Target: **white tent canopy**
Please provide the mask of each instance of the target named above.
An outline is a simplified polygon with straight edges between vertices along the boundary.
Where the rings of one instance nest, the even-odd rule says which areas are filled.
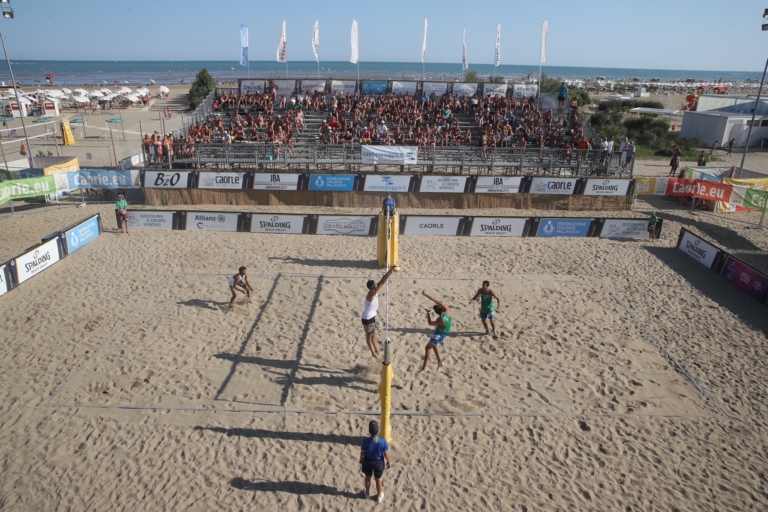
[[[72,94],[72,92],[71,90],[66,88],[62,88],[61,91],[66,94]]]
[[[169,88],[165,86],[160,86],[158,90],[159,92],[168,93],[170,92]]]
[[[129,88],[127,87],[123,87],[117,91],[117,94],[128,94],[132,92],[133,91]]]
[[[103,97],[104,95],[102,92],[98,91],[91,91],[89,94],[89,96],[94,97]]]
[[[82,96],[87,96],[88,94],[89,93],[85,90],[81,88],[73,90],[75,93],[79,93]]]
[[[82,103],[89,103],[90,101],[87,97],[81,96],[73,96],[72,98],[75,102]]]

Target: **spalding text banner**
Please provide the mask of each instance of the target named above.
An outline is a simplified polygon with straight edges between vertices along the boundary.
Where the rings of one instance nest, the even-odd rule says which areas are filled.
[[[678,248],[690,257],[709,268],[711,268],[718,253],[719,249],[703,240],[685,229],[681,239]]]
[[[470,232],[470,236],[497,237],[519,237],[523,236],[527,218],[505,218],[483,217],[475,217],[472,221],[472,227]]]
[[[305,216],[303,215],[252,215],[251,220],[251,233],[270,233],[293,234],[302,234]]]
[[[362,164],[384,164],[407,165],[414,165],[417,163],[418,151],[418,146],[374,146],[362,145]]]
[[[583,195],[619,196],[623,196],[627,194],[631,181],[628,179],[588,179]]]
[[[648,220],[619,219],[605,219],[599,238],[628,239],[648,239]]]
[[[27,253],[16,258],[15,263],[17,274],[19,284],[25,281],[59,261],[60,255],[58,244],[58,237],[51,240],[36,247]]]

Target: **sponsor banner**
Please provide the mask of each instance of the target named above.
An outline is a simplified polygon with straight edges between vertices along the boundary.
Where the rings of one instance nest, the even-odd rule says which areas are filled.
[[[594,179],[592,178],[587,180],[586,188],[583,195],[623,196],[627,194],[631,180],[627,179]]]
[[[653,191],[653,195],[665,195],[670,178],[666,177],[655,178],[655,185]]]
[[[693,196],[704,200],[723,201],[730,199],[732,189],[731,185],[721,183],[690,179],[670,178],[668,181],[666,193],[667,196]]]
[[[285,95],[287,96],[292,94],[295,92],[296,84],[296,80],[291,80],[280,79],[276,80],[270,80],[270,89],[276,89],[278,95]]]
[[[44,175],[52,175],[62,173],[69,173],[78,171],[80,169],[78,159],[74,158],[64,163],[51,165],[43,168]]]
[[[69,174],[58,173],[52,175],[54,178],[57,193],[69,191],[75,189],[70,184]],[[78,173],[70,173],[73,175]]]
[[[337,235],[369,236],[373,217],[367,216],[360,217],[344,216],[335,216],[319,215],[316,234]]]
[[[362,95],[375,94],[386,94],[387,86],[387,81],[362,81]]]
[[[47,194],[56,194],[56,182],[54,176],[43,176],[45,177],[23,179],[0,182],[0,205],[8,200],[35,197]]]
[[[392,81],[392,92],[395,96],[399,94],[406,95],[408,92],[412,97],[415,95],[417,87],[417,82],[412,82]]]
[[[755,298],[761,302],[765,302],[768,295],[768,277],[750,266],[729,255],[721,273],[722,277]]]
[[[468,177],[464,176],[427,176],[422,176],[419,192],[452,193],[464,193]]]
[[[605,219],[599,238],[628,239],[648,239],[648,220],[617,219]]]
[[[728,200],[729,206],[734,207],[738,206],[743,207],[744,200],[746,195],[746,191],[749,190],[747,187],[740,186],[736,186],[732,185],[732,189],[730,199]],[[732,209],[735,210],[735,208]]]
[[[6,265],[0,265],[0,297],[9,291],[9,287],[8,283],[6,279]]]
[[[592,222],[591,219],[550,218],[549,218],[542,218],[539,223],[539,227],[536,237],[586,237]]]
[[[678,248],[691,257],[709,268],[711,268],[719,249],[686,230],[684,230],[684,234],[681,238]]]
[[[326,80],[301,80],[301,92],[305,94],[310,93],[318,92],[319,93],[325,93],[326,89]]]
[[[59,261],[60,257],[58,242],[58,237],[55,238],[36,247],[27,253],[15,258],[15,263],[19,285],[35,275]]]
[[[473,220],[470,236],[515,237],[519,237],[523,236],[525,225],[528,220],[527,218],[505,218],[483,217],[475,217]]]
[[[454,95],[471,97],[478,93],[478,83],[453,83],[453,93]]]
[[[572,195],[576,189],[577,179],[571,178],[548,178],[536,177],[532,179],[530,191],[531,194],[549,194]]]
[[[513,97],[519,101],[525,98],[536,97],[538,89],[538,86],[534,84],[513,84]]]
[[[80,170],[80,171],[67,174],[68,186],[69,190],[93,188],[91,189],[141,188],[140,175],[140,171],[136,170],[113,171],[105,170]]]
[[[475,186],[475,193],[518,193],[523,178],[519,177],[486,177],[482,176],[477,178],[477,182]]]
[[[300,174],[277,174],[255,173],[254,178],[253,189],[260,190],[297,190],[299,182]]]
[[[265,84],[264,80],[240,80],[240,94],[243,95],[247,94],[249,91],[252,95],[255,94],[263,94],[265,89]]]
[[[331,91],[334,95],[338,92],[346,95],[348,93],[353,95],[356,91],[356,86],[357,82],[353,80],[341,81],[343,80],[331,80]]]
[[[270,233],[293,234],[302,234],[305,216],[303,215],[265,215],[255,214],[251,216],[251,227],[250,231],[253,233]]]
[[[409,165],[417,163],[418,151],[418,146],[375,146],[363,145],[361,151],[363,164],[386,164]]]
[[[639,195],[653,195],[655,191],[656,178],[650,178],[646,177],[644,178],[636,178],[635,181],[634,194]]]
[[[71,254],[76,250],[85,245],[100,235],[99,223],[99,216],[95,216],[65,232],[67,245],[67,253]]]
[[[422,95],[428,98],[433,94],[438,98],[446,93],[448,84],[444,82],[424,82],[422,85]]]
[[[408,192],[411,180],[411,176],[407,175],[389,175],[367,174],[365,180],[364,191],[377,191],[400,192]]]
[[[210,212],[202,212],[186,211],[186,222],[185,229],[193,231],[217,231],[236,232],[237,228],[239,213]]]
[[[766,209],[768,205],[768,201],[767,199],[768,193],[763,191],[752,189],[746,189],[744,192],[744,197],[740,206],[751,209],[760,210]]]
[[[485,83],[483,86],[483,94],[498,97],[506,97],[508,89],[508,84],[497,84]]]
[[[309,190],[312,191],[352,191],[354,188],[355,175],[316,174],[310,175]]]
[[[444,236],[456,236],[462,217],[426,216],[407,216],[403,233],[405,235],[421,235]]]
[[[199,173],[198,188],[205,189],[242,189],[244,183],[246,174],[242,173],[222,172],[206,172],[208,171]]]
[[[187,188],[189,171],[176,172],[162,171],[146,171],[145,173],[144,188],[174,188],[178,189]]]
[[[164,211],[128,210],[127,215],[129,229],[165,230],[173,230],[173,218],[174,212],[170,211]]]

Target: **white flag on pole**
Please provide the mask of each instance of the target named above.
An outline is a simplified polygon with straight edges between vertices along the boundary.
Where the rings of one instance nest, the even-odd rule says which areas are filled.
[[[358,36],[358,25],[356,20],[353,20],[352,24],[351,35],[351,54],[350,63],[357,64],[359,59]]]
[[[500,37],[501,25],[502,24],[498,23],[496,33],[496,40],[495,51],[494,66],[498,66],[500,63]]]
[[[426,54],[427,40],[427,35],[428,23],[426,18],[425,17],[424,29],[424,33],[422,51],[422,63],[425,63]]]
[[[286,22],[287,21],[283,20],[282,25],[282,31],[279,44],[277,48],[277,62],[287,62],[287,49],[286,26]]]
[[[464,25],[463,34],[463,43],[462,64],[462,70],[464,70],[468,69],[467,57],[466,52],[466,39],[465,37],[466,33],[466,29]]]
[[[316,20],[313,31],[312,36],[312,46],[317,63],[319,63],[319,20]]]
[[[248,67],[248,48],[249,44],[248,37],[248,28],[244,25],[241,24],[240,30],[241,46],[241,52],[240,63],[242,67]]]
[[[547,60],[547,53],[546,46],[548,31],[548,19],[543,21],[542,25],[541,48],[540,62],[544,64]]]

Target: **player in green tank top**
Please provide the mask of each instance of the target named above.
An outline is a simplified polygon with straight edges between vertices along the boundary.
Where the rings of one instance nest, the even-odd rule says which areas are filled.
[[[436,304],[432,309],[439,316],[434,320],[432,320],[430,308],[425,308],[428,324],[435,328],[425,348],[425,354],[423,364],[421,368],[417,373],[421,373],[425,370],[432,351],[435,353],[438,363],[438,373],[442,370],[443,366],[440,354],[439,346],[442,345],[445,338],[451,331],[452,327],[452,320],[450,311],[443,303],[432,297],[424,291],[421,293]]]
[[[480,317],[486,334],[492,333],[495,339],[497,336],[495,328],[495,310],[493,300],[495,298],[497,302],[497,309],[500,308],[500,299],[489,287],[491,282],[487,281],[483,281],[482,286],[470,300],[470,304],[479,297],[481,298]],[[491,327],[491,331],[489,331],[487,321],[490,320]]]

